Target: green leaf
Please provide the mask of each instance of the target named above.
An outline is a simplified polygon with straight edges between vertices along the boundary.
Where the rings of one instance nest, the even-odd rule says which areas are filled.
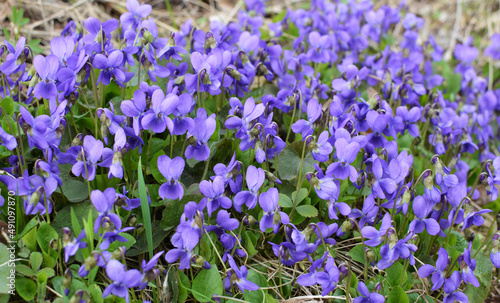
[[[403,273],[406,277],[406,272],[404,272],[404,268],[402,264],[398,262],[399,263],[395,263],[390,267],[386,269],[386,278],[389,283],[392,287],[399,286],[401,282],[402,277]],[[406,281],[405,277],[404,279],[403,277],[403,281]]]
[[[16,290],[19,295],[26,301],[30,301],[30,300],[34,299],[37,289],[37,287],[36,283],[32,280],[27,278],[21,277],[17,277],[16,280]]]
[[[5,114],[8,116],[12,116],[12,115],[14,112],[15,108],[15,104],[12,98],[12,97],[8,96],[10,97],[6,97],[0,101],[0,106],[5,110]]]
[[[43,257],[41,253],[37,252],[32,252],[30,256],[30,265],[34,272],[38,271],[42,263],[43,259]]]
[[[140,196],[141,203],[141,207],[143,218],[143,222],[145,229],[147,240],[149,254],[149,258],[153,258],[153,242],[152,235],[151,218],[150,214],[149,201],[147,195],[146,188],[142,171],[141,156],[138,163],[138,184]]]
[[[244,295],[244,299],[247,301],[252,302],[263,302],[266,294],[267,290],[263,291],[265,290],[258,289],[260,290],[252,291],[245,291]],[[255,271],[250,269],[248,272],[247,279],[252,282],[256,284],[260,287],[267,287],[268,285],[267,280],[262,274],[258,273]]]
[[[54,276],[55,276],[55,272],[54,269],[50,268],[43,268],[38,271],[37,275],[43,272],[48,278],[50,278]]]
[[[481,286],[476,288],[472,285],[468,284],[464,292],[469,299],[469,303],[480,303],[484,302],[488,296],[490,291],[491,281],[492,275],[493,265],[490,259],[490,256],[484,253],[480,252],[475,258],[476,262],[476,268],[474,272]]]
[[[179,293],[178,302],[181,303],[185,302],[190,292],[191,287],[191,283],[188,277],[182,271],[178,270],[177,270],[179,285]]]
[[[279,175],[280,180],[288,180],[297,179],[300,170],[301,160],[301,156],[297,150],[298,149],[302,150],[302,143],[301,141],[290,144],[278,155],[277,164],[277,168]],[[315,161],[312,157],[311,153],[307,153],[303,161],[302,176],[309,172],[315,171],[314,166]],[[302,153],[300,150],[300,154]]]
[[[351,256],[353,259],[353,260],[364,264],[365,262],[363,247],[363,246],[358,244],[358,245],[352,248],[347,254]]]
[[[295,205],[298,205],[306,198],[308,194],[308,190],[305,188],[301,188],[299,191],[298,198],[297,196],[297,192],[295,191],[293,192],[291,196],[292,196],[291,200],[294,201],[297,199],[296,202],[292,202],[297,204]]]
[[[97,211],[91,202],[87,200],[83,202],[71,204],[64,207],[60,210],[58,212],[51,224],[56,231],[60,231],[63,227],[67,227],[71,226],[76,238],[82,230],[74,230],[78,227],[81,227],[82,222],[88,218],[89,213],[92,213],[94,218],[97,217],[98,212]],[[72,209],[75,216],[72,215]]]
[[[222,279],[215,264],[211,264],[211,269],[207,270],[200,271],[193,281],[193,287],[192,285],[193,294],[196,299],[201,302],[209,302],[214,294],[222,295]]]
[[[318,211],[314,206],[308,205],[301,205],[296,208],[296,209],[298,213],[304,217],[310,218],[319,216],[318,215]]]
[[[50,246],[50,242],[55,239],[58,239],[58,234],[48,223],[44,222],[42,222],[39,227],[36,235],[38,243],[43,252],[48,253],[49,249],[53,251],[53,250],[49,248]]]
[[[257,240],[254,234],[250,231],[244,231],[244,235],[245,239],[244,243],[245,249],[250,257],[252,257],[259,252],[255,249],[255,247]]]
[[[279,200],[278,204],[282,207],[286,208],[290,208],[293,207],[293,203],[292,201],[287,195],[279,193]]]
[[[391,290],[391,291],[388,297],[387,303],[409,303],[409,300],[407,295],[403,289],[401,287],[397,286]]]
[[[24,228],[22,232],[20,234],[16,235],[16,240],[21,238],[25,236],[29,231],[39,224],[37,217],[33,217],[27,224]]]
[[[2,266],[0,266],[0,294],[7,294],[10,289],[9,284],[17,279],[15,274],[16,268],[14,263],[9,263],[10,253],[6,245],[0,242],[0,264],[5,264]]]
[[[25,276],[30,277],[35,275],[35,273],[31,268],[26,265],[22,264],[17,264],[16,267],[16,273],[18,273]],[[1,269],[0,271],[1,273]]]
[[[157,181],[161,184],[166,183],[167,181],[164,176],[160,173],[158,165],[158,157],[166,154],[161,150],[156,153],[154,155],[151,161],[151,166],[150,164],[151,172],[152,174],[156,181]]]
[[[181,217],[184,211],[184,207],[188,202],[193,201],[197,203],[200,202],[203,197],[202,195],[186,195],[180,200],[170,200],[170,203],[166,205],[165,209],[163,210],[162,217],[161,225],[163,229],[169,229],[178,225]]]
[[[157,248],[168,234],[169,233],[165,232],[161,226],[161,222],[157,221],[152,221],[152,233],[153,249]],[[127,251],[126,255],[130,257],[136,256],[140,254],[144,253],[148,251],[147,240],[145,236],[141,236],[133,246],[129,249]]]
[[[97,303],[101,303],[104,302],[101,289],[98,285],[94,284],[93,284],[89,286],[88,289],[90,293],[91,298],[91,302]]]

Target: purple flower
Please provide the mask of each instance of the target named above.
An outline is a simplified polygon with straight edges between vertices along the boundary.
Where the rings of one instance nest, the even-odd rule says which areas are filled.
[[[428,264],[424,264],[419,268],[418,273],[421,278],[426,278],[432,274],[431,280],[433,284],[431,291],[435,291],[439,289],[443,286],[445,279],[445,271],[448,265],[449,261],[449,257],[447,252],[444,248],[440,247],[438,255],[438,258],[436,262],[436,266],[434,267]]]
[[[215,114],[213,114],[208,117],[205,108],[199,108],[197,112],[197,117],[194,119],[195,125],[193,132],[188,132],[188,137],[191,136],[195,138],[195,142],[190,145],[186,148],[185,155],[187,159],[193,158],[199,161],[204,161],[208,159],[210,155],[210,149],[207,145],[207,143],[210,138],[215,131],[216,127]]]
[[[385,299],[383,295],[374,292],[372,293],[371,294],[365,284],[361,281],[359,281],[357,289],[360,292],[361,296],[354,298],[353,303],[381,303],[385,302]]]
[[[308,271],[310,271],[306,274],[301,274],[297,279],[297,283],[302,286],[312,286],[318,283],[316,277],[317,273],[319,272],[318,269],[321,269],[323,265],[324,261],[328,254],[324,252],[324,255],[319,259],[312,262],[311,266]]]
[[[227,257],[231,270],[229,270],[227,276],[225,280],[225,289],[229,291],[231,288],[231,282],[237,285],[240,290],[241,290],[244,294],[245,290],[255,291],[259,289],[258,285],[248,280],[247,277],[248,272],[246,267],[242,266],[238,268],[232,256],[228,255]]]
[[[200,202],[200,206],[203,210],[207,206],[207,211],[210,218],[212,212],[216,210],[220,206],[226,209],[230,208],[232,205],[232,201],[228,197],[224,196],[225,185],[224,178],[218,176],[212,181],[203,180],[199,185],[199,189],[201,193],[205,196]]]
[[[431,218],[427,218],[427,217],[432,209],[433,205],[429,203],[421,196],[414,197],[413,206],[413,210],[416,217],[409,225],[409,231],[415,232],[417,234],[421,233],[425,230],[431,235],[437,235],[441,231],[439,223],[435,219]]]
[[[414,266],[415,260],[413,254],[417,249],[417,246],[407,242],[413,237],[413,233],[409,233],[404,239],[397,240],[396,233],[389,235],[389,242],[381,248],[380,252],[382,259],[377,263],[377,267],[381,269],[385,269],[391,266],[400,258],[405,259],[409,259],[409,264]]]
[[[465,216],[463,224],[462,231],[469,227],[473,225],[477,226],[481,226],[484,222],[484,218],[480,215],[491,212],[493,211],[489,209],[484,209],[476,212],[472,211],[472,206],[471,208],[470,204],[466,204],[464,208],[465,208],[465,212],[464,214]]]
[[[322,111],[322,106],[318,103],[317,99],[314,98],[308,101],[307,108],[307,113],[308,119],[307,121],[302,119],[299,120],[292,125],[292,129],[294,133],[301,133],[302,137],[302,140],[305,140],[308,136],[313,134],[314,128],[313,124],[320,118]]]
[[[103,235],[103,240],[99,247],[102,251],[108,249],[110,244],[116,241],[121,242],[123,243],[128,241],[127,238],[123,237],[120,233],[126,232],[134,229],[134,227],[127,227],[120,229],[116,229],[116,228],[107,232]],[[105,221],[104,225],[108,225],[109,223],[109,219],[105,217]],[[108,230],[112,228],[111,226]]]
[[[328,168],[326,172],[327,175],[333,174],[337,178],[344,181],[348,176],[351,182],[356,182],[358,174],[357,170],[351,164],[355,160],[360,148],[359,144],[355,142],[348,142],[345,138],[340,138],[335,141],[336,154],[339,161],[331,164]]]
[[[7,148],[8,150],[12,150],[16,148],[17,145],[17,141],[15,137],[14,136],[9,134],[0,126],[0,144],[1,144]]]
[[[165,178],[167,180],[166,183],[162,184],[159,189],[159,196],[163,199],[182,199],[184,192],[183,186],[178,181],[184,169],[185,163],[184,158],[178,157],[171,159],[167,155],[162,155],[158,157],[157,163],[159,171]]]
[[[131,28],[131,29],[135,30],[139,25],[141,20],[147,17],[151,12],[152,6],[148,4],[141,4],[136,0],[127,0],[126,5],[128,12],[124,12],[120,17],[120,21],[124,30]]]
[[[314,31],[309,34],[308,38],[310,45],[307,55],[311,61],[317,63],[327,63],[330,59],[330,55],[327,48],[330,48],[330,42],[331,40],[329,35],[320,35],[320,33]]]
[[[468,303],[468,297],[463,293],[459,291],[456,291],[460,285],[462,281],[460,274],[461,273],[457,271],[453,272],[453,273],[450,278],[445,281],[443,290],[444,290],[445,295],[443,299],[443,303],[453,303],[455,302]]]
[[[171,125],[168,125],[170,132],[174,135],[182,135],[188,132],[194,132],[195,123],[193,119],[187,115],[193,111],[195,104],[195,102],[190,94],[184,93],[179,96],[179,104],[173,112],[174,118]]]
[[[332,153],[333,149],[332,145],[328,142],[329,136],[329,135],[328,131],[323,131],[313,145],[310,144],[311,151],[313,158],[317,161],[321,162],[325,162],[329,159],[329,155]]]
[[[103,143],[99,140],[89,135],[84,137],[83,143],[83,147],[78,147],[78,157],[76,162],[72,168],[72,173],[76,176],[82,175],[86,180],[91,181],[95,178],[97,162],[101,158],[103,151]]]
[[[105,44],[107,45],[108,41],[111,37],[111,32],[115,30],[119,22],[115,19],[111,19],[101,23],[97,18],[93,17],[88,17],[84,23],[85,29],[87,29],[88,33],[83,40],[85,45],[85,49],[88,54],[90,54],[94,51],[98,53],[102,52],[102,45]]]
[[[264,182],[265,178],[265,172],[260,168],[250,165],[248,166],[246,176],[245,175],[248,191],[241,191],[236,194],[234,198],[234,207],[236,211],[241,212],[241,208],[244,203],[249,209],[253,209],[257,205],[258,195],[259,190]]]
[[[166,128],[168,123],[172,123],[168,116],[175,110],[179,103],[179,97],[172,93],[165,96],[161,89],[158,89],[153,92],[151,99],[151,108],[144,115],[141,122],[144,129],[151,129],[155,133],[163,133]]]
[[[142,276],[138,269],[134,269],[126,270],[126,266],[116,260],[110,260],[106,266],[106,273],[108,277],[114,282],[109,284],[103,292],[103,297],[105,298],[111,294],[125,299],[127,303],[129,302],[128,288],[133,288],[139,286],[141,283],[141,278]]]
[[[194,250],[200,239],[200,234],[195,230],[191,228],[183,228],[181,232],[176,232],[172,238],[172,244],[177,248],[169,250],[165,256],[165,258],[168,263],[172,263],[176,261],[180,258],[180,262],[179,269],[186,269],[190,268],[192,258],[194,254],[193,250]]]
[[[339,270],[335,263],[334,259],[332,257],[328,257],[324,268],[324,272],[318,272],[316,275],[316,280],[321,286],[323,290],[322,292],[322,296],[326,296],[335,289],[339,280]]]
[[[133,118],[132,126],[136,135],[139,135],[139,133],[143,128],[141,124],[141,119],[146,109],[147,104],[146,100],[148,96],[143,90],[139,89],[134,92],[133,100],[125,100],[121,102],[120,107],[121,111],[125,116]]]
[[[354,65],[348,65],[345,70],[343,74],[344,78],[340,78],[332,80],[332,86],[333,90],[341,93],[341,96],[347,99],[353,98],[355,94],[355,90],[359,84],[361,79],[362,80],[365,78],[369,71],[365,66],[360,70]]]
[[[116,214],[112,213],[113,207],[116,197],[116,192],[114,188],[107,188],[103,193],[99,190],[95,190],[91,192],[91,200],[94,206],[99,213],[94,225],[94,232],[98,234],[100,227],[105,227],[105,231],[117,229],[120,229],[122,224],[120,217]],[[114,226],[103,226],[110,223]]]
[[[112,77],[114,76],[118,85],[122,86],[122,82],[125,82],[131,78],[131,74],[126,75],[121,69],[121,65],[123,61],[123,53],[119,50],[115,50],[107,56],[100,54],[96,54],[93,61],[93,67],[102,70],[98,77],[97,83],[101,83],[101,82],[105,85],[109,85]]]
[[[458,260],[461,271],[463,281],[466,283],[470,283],[472,285],[476,287],[480,286],[478,279],[476,277],[473,272],[475,270],[476,266],[476,260],[471,258],[472,242],[469,242],[469,247],[464,249],[464,253],[463,254],[459,256],[459,260]]]
[[[41,55],[37,55],[34,59],[33,64],[40,78],[40,82],[37,83],[35,87],[33,92],[36,98],[40,99],[44,98],[50,101],[50,107],[51,111],[55,109],[57,105],[56,102],[56,98],[58,93],[57,88],[55,83],[56,77],[57,72],[59,68],[59,59],[54,55],[48,55],[46,58]]]
[[[68,262],[70,256],[71,256],[75,255],[80,248],[86,248],[87,244],[81,240],[86,236],[85,229],[83,229],[76,239],[74,237],[71,232],[68,228],[64,228],[63,230],[64,236],[62,237],[66,237],[70,238],[67,240],[65,244],[63,240],[63,244],[65,252],[64,259],[65,257],[65,262]]]
[[[363,204],[362,210],[361,211],[357,209],[352,209],[351,213],[349,214],[349,218],[361,218],[358,222],[359,227],[362,228],[364,227],[366,223],[373,224],[376,216],[378,214],[379,208],[376,204],[372,194],[369,194],[366,198]]]
[[[275,188],[269,188],[267,192],[261,193],[259,199],[259,204],[263,210],[264,214],[260,222],[260,228],[262,232],[266,232],[266,228],[273,228],[273,231],[276,235],[278,232],[280,223],[285,224],[289,224],[289,218],[287,214],[280,211],[280,206],[278,205],[279,197],[279,191]]]
[[[379,229],[380,230],[378,230],[371,226],[366,226],[362,228],[361,232],[363,237],[370,240],[364,242],[367,245],[373,247],[377,246],[382,243],[382,237],[385,237],[388,229],[391,227],[391,217],[389,213],[386,213],[382,219],[382,223]]]
[[[141,268],[143,277],[141,285],[138,289],[144,289],[147,285],[147,284],[155,279],[159,276],[160,272],[156,267],[158,260],[164,252],[165,251],[161,251],[157,253],[147,262],[145,261],[147,260],[142,260]]]
[[[206,228],[207,231],[212,231],[220,238],[225,231],[228,230],[234,230],[239,227],[239,222],[236,218],[231,218],[229,213],[225,210],[220,210],[217,214],[216,225],[212,225],[207,227]]]
[[[24,61],[28,54],[26,51],[26,38],[21,36],[17,42],[15,47],[9,43],[5,41],[5,45],[9,52],[5,58],[5,60],[0,66],[0,72],[8,76],[16,73],[20,71],[25,69],[25,65]]]

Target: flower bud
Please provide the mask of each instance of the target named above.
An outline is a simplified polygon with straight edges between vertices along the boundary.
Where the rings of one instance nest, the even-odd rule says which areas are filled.
[[[72,273],[70,269],[68,267],[65,272],[63,277],[63,281],[62,282],[65,289],[64,291],[66,296],[68,296],[72,283]]]
[[[372,263],[372,267],[375,263],[375,256],[374,252],[370,249],[371,248],[365,247],[365,254],[366,258],[371,265]]]
[[[122,247],[118,247],[115,251],[112,252],[111,258],[120,261],[122,261],[124,257],[126,252],[126,249],[123,245]]]
[[[340,282],[345,278],[347,277],[349,273],[347,265],[346,266],[345,262],[343,262],[338,266],[339,272],[339,282]]]
[[[84,303],[90,302],[90,296],[87,290],[79,290],[75,292],[75,293],[71,298],[69,301],[69,303],[81,303],[86,302]]]
[[[147,42],[152,43],[154,39],[153,35],[148,31],[145,31],[143,35],[144,38]]]
[[[84,262],[85,264],[85,270],[88,271],[92,270],[97,264],[97,262],[94,255],[92,253],[90,256],[86,258]]]
[[[267,179],[272,182],[279,184],[283,183],[275,176],[275,175],[270,172],[266,170],[264,170],[266,179]]]
[[[246,221],[245,224],[250,225],[254,225],[258,224],[258,222],[252,215],[248,215],[245,220]]]
[[[242,76],[242,74],[238,71],[232,68],[228,68],[227,71],[229,75],[230,76],[235,79],[239,81],[241,80]]]

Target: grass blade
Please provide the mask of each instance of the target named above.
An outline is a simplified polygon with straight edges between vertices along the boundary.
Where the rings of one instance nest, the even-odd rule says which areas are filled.
[[[149,254],[149,258],[153,257],[153,252],[152,231],[151,220],[149,204],[147,196],[146,188],[142,171],[141,156],[138,163],[138,184],[139,194],[141,202],[141,207],[143,219],[147,240]]]

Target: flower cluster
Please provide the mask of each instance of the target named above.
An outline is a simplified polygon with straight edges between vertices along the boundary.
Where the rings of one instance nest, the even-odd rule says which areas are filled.
[[[494,267],[500,267],[499,234],[487,235],[481,244],[468,234],[485,223],[485,215],[492,210],[478,208],[474,201],[485,194],[492,202],[498,198],[500,163],[497,126],[500,95],[476,69],[474,62],[479,53],[470,39],[455,47],[456,66],[451,78],[438,71],[449,64],[441,60],[443,51],[430,36],[424,43],[419,35],[424,20],[400,7],[376,6],[369,1],[312,1],[309,9],[288,10],[271,22],[266,18],[266,1],[246,0],[234,23],[211,22],[208,31],[196,29],[190,20],[168,38],[161,37],[154,19],[148,17],[153,7],[131,0],[119,20],[102,21],[91,17],[81,23],[70,22],[51,43],[50,54],[33,56],[22,36],[15,45],[7,42],[0,48],[0,96],[14,108],[1,108],[0,141],[9,155],[0,159],[4,172],[0,181],[19,196],[24,214],[51,222],[70,200],[93,207],[83,229],[79,228],[81,217],[60,232],[68,277],[78,277],[91,286],[100,267],[107,277],[103,297],[114,295],[130,301],[130,295],[155,283],[160,276],[173,277],[163,267],[190,273],[224,269],[219,286],[224,289],[203,299],[221,300],[225,295],[238,296],[261,289],[252,257],[258,254],[275,259],[281,268],[302,268],[303,274],[288,276],[286,285],[296,281],[301,288],[320,288],[322,297],[335,292],[349,298],[354,268],[336,255],[337,243],[346,241],[362,249],[349,252],[363,268],[354,302],[384,302],[390,290],[367,273],[369,265],[384,271],[397,263],[422,278],[431,277],[433,292],[445,302],[468,302],[463,286],[482,287],[475,257],[486,247]],[[140,238],[150,246],[149,257],[133,269],[126,257],[139,249]],[[500,57],[498,33],[483,54],[497,61]],[[171,241],[151,241],[151,223],[169,237]],[[388,33],[396,26],[403,28],[402,38],[395,41]],[[82,198],[70,188],[77,183],[89,192]],[[82,291],[72,295],[85,301]],[[69,294],[72,284],[63,285]],[[147,200],[139,198],[146,191]]]

